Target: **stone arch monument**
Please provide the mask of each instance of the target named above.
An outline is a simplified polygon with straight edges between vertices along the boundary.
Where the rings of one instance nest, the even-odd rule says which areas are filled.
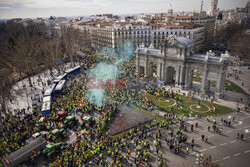
[[[206,92],[209,90],[210,82],[215,80],[216,84],[216,96],[220,98],[223,94],[224,86],[229,58],[228,60],[229,55],[227,52],[219,57],[214,55],[213,51],[209,51],[204,55],[196,54],[192,52],[193,47],[193,43],[189,38],[170,36],[167,40],[162,43],[159,49],[141,47],[137,48],[135,52],[136,56],[136,68],[137,72],[141,74],[152,75],[152,68],[151,64],[153,63],[157,64],[157,75],[159,79],[164,81],[165,85],[166,84],[174,83],[177,87],[188,90],[192,87],[193,79],[193,71],[196,69],[200,71],[202,75],[201,87],[204,92]]]

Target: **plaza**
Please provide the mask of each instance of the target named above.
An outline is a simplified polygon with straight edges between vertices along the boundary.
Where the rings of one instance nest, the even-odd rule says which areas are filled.
[[[249,80],[250,64],[249,54],[250,22],[250,4],[239,0],[233,3],[215,0],[195,2],[193,0],[168,2],[162,1],[134,1],[88,0],[50,2],[44,1],[20,2],[5,0],[0,5],[0,167],[248,167],[250,163],[250,84]]]

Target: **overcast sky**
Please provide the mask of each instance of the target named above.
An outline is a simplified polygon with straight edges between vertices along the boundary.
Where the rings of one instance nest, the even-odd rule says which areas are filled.
[[[117,14],[125,14],[148,13],[155,13],[166,12],[170,7],[171,2],[174,11],[200,11],[201,0],[0,0],[0,19],[13,18],[20,18],[18,17],[27,18],[41,17],[58,16],[83,16],[87,15],[108,13]],[[221,9],[232,9],[238,7],[244,7],[249,0],[219,0],[219,5],[217,6]],[[210,0],[204,0],[204,4],[203,9],[208,11],[209,7]]]

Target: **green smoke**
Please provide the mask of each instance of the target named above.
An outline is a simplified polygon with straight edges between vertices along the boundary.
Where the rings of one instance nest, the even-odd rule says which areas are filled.
[[[99,50],[98,52],[106,55],[107,58],[110,58],[115,61],[105,62],[104,60],[99,62],[95,67],[96,68],[91,69],[88,74],[88,77],[93,77],[97,79],[95,80],[101,79],[104,83],[105,84],[108,78],[109,79],[115,79],[119,76],[120,72],[121,71],[117,68],[123,63],[130,58],[134,56],[134,48],[133,44],[129,41],[124,41],[120,43],[116,50],[108,47],[104,47]],[[101,89],[89,89],[88,92],[88,99],[93,103],[99,106],[103,104],[105,95],[105,90]],[[98,85],[97,81],[93,84]]]

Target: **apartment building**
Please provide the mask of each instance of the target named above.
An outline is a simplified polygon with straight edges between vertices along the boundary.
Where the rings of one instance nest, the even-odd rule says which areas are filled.
[[[126,22],[122,22],[116,23],[117,22],[105,23],[101,23],[95,22],[97,23],[87,23],[83,26],[87,29],[90,30],[92,38],[93,45],[98,48],[105,46],[115,48],[122,42],[127,39],[133,42],[135,47],[136,47],[143,43],[146,46],[152,46],[155,48],[159,48],[161,42],[165,40],[168,36],[172,35],[184,37],[191,39],[194,43],[194,50],[198,50],[202,47],[204,28],[202,27],[191,23],[181,24],[180,23],[174,24],[145,24],[133,22],[133,23]]]

